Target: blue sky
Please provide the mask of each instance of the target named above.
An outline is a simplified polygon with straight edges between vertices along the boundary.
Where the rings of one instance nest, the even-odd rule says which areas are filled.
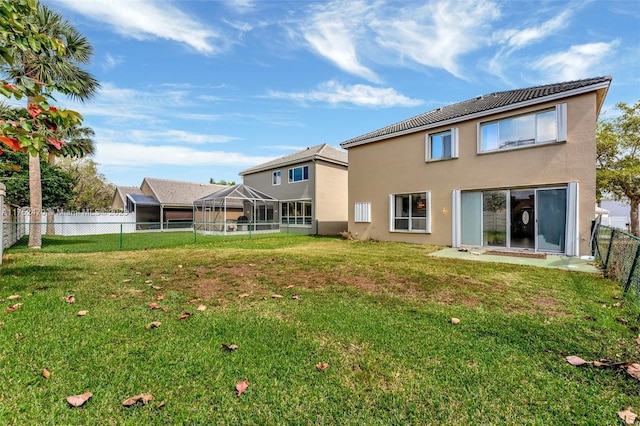
[[[138,186],[145,176],[207,183],[211,179],[241,182],[238,171],[322,142],[338,147],[340,142],[432,109],[492,92],[604,75],[614,76],[603,112],[613,115],[615,102],[636,103],[640,98],[640,1],[492,1],[488,0],[384,1],[271,1],[237,0],[201,1],[137,0],[43,0],[44,4],[61,14],[85,36],[94,47],[94,57],[87,69],[101,82],[102,88],[91,101],[81,104],[58,98],[60,104],[84,114],[84,125],[94,128],[99,170],[114,184]]]

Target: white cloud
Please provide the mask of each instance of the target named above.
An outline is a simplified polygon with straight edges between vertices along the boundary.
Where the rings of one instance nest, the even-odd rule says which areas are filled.
[[[104,166],[138,166],[143,165],[146,167],[157,166],[250,166],[270,161],[274,157],[260,156],[251,156],[235,152],[213,151],[197,150],[187,146],[165,145],[155,146],[129,143],[100,141],[97,145],[97,152],[95,158],[96,162]]]
[[[357,54],[358,36],[362,29],[369,7],[361,1],[345,2],[341,1],[320,6],[309,22],[305,22],[302,29],[303,37],[315,52],[333,62],[340,68],[349,73],[356,75],[373,82],[380,82],[379,78],[372,70],[361,64]]]
[[[301,102],[321,102],[333,104],[341,104],[348,103],[360,106],[379,107],[414,106],[423,104],[422,100],[409,98],[397,92],[392,88],[379,88],[366,85],[343,85],[334,81],[329,81],[320,85],[317,90],[306,92],[289,92],[271,91],[267,94],[273,98],[294,100]]]
[[[522,48],[535,42],[542,40],[567,27],[571,16],[574,11],[566,9],[556,16],[540,24],[521,29],[510,29],[498,32],[496,35],[500,42],[505,43],[510,47],[516,49]]]
[[[555,81],[562,79],[563,81],[579,79],[587,77],[594,73],[593,69],[597,68],[602,65],[605,58],[612,55],[619,44],[619,39],[609,43],[600,42],[572,46],[569,50],[562,52],[555,53],[540,57],[533,65],[533,68],[539,70],[548,75]]]
[[[177,144],[219,144],[243,139],[241,138],[224,135],[196,133],[173,129],[159,130],[124,129],[118,130],[103,128],[96,128],[95,131],[100,139],[108,141],[124,141],[136,143],[148,143],[165,144],[169,142]]]
[[[256,6],[256,0],[224,0],[227,7],[240,14],[249,13],[255,10]]]
[[[124,58],[121,56],[114,56],[108,53],[107,53],[104,58],[103,62],[102,63],[102,68],[105,70],[109,70],[115,68],[119,65],[124,62]]]
[[[110,24],[119,34],[139,40],[151,40],[155,38],[166,39],[185,44],[201,53],[212,54],[225,50],[227,43],[219,32],[199,21],[198,17],[184,13],[169,2],[160,2],[148,0],[56,0],[56,3],[68,8],[102,23]]]

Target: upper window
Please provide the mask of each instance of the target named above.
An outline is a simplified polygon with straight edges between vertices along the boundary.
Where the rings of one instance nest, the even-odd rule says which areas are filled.
[[[559,142],[566,140],[566,104],[560,104],[556,108],[543,111],[480,124],[480,152],[496,151],[540,144]]]
[[[458,157],[458,128],[454,128],[444,132],[428,134],[426,140],[426,161],[431,161],[455,158]]]
[[[304,181],[308,180],[309,176],[309,166],[303,166],[294,168],[288,170],[288,180],[290,183],[293,182]]]
[[[280,185],[281,183],[281,172],[279,169],[278,171],[274,171],[272,175],[272,185]]]
[[[393,194],[390,197],[390,231],[409,232],[418,232],[431,233],[430,216],[430,192],[419,192],[421,193]]]

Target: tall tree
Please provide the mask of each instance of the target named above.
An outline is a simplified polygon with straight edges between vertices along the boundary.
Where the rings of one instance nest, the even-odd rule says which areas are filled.
[[[74,184],[74,196],[71,204],[71,208],[78,211],[85,210],[105,210],[110,209],[112,202],[116,186],[108,182],[104,175],[98,173],[97,164],[89,158],[65,158],[58,161],[58,166],[72,177]]]
[[[81,101],[87,100],[98,90],[99,84],[91,74],[80,67],[89,62],[93,50],[87,39],[59,15],[42,5],[38,4],[36,8],[29,8],[30,13],[22,17],[30,32],[42,36],[44,40],[58,40],[60,45],[29,43],[27,47],[20,45],[6,51],[8,58],[4,71],[13,82],[32,86],[32,90],[27,94],[29,108],[37,103],[39,94],[49,95],[53,92],[59,92]],[[29,240],[29,248],[41,248],[41,232],[40,223],[42,211],[42,195],[40,161],[39,157],[43,150],[41,145],[38,149],[30,150],[29,162],[31,222]],[[29,41],[40,39],[32,37]]]
[[[599,200],[605,194],[611,194],[616,199],[627,199],[631,207],[630,212],[630,220],[631,232],[636,236],[640,236],[639,208],[640,204],[640,100],[631,106],[621,102],[616,105],[621,114],[615,118],[602,120],[598,123],[597,132],[597,187]]]

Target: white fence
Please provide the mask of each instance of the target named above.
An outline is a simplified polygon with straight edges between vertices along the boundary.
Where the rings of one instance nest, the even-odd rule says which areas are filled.
[[[107,212],[59,212],[54,214],[53,227],[53,234],[63,236],[96,235],[107,234],[130,233],[136,232],[136,228],[135,213]],[[23,214],[19,215],[19,220],[24,228],[24,233],[28,235],[29,231],[30,215],[27,211]],[[41,216],[42,230],[42,234],[51,234],[52,229],[47,230],[47,217],[46,213]]]

